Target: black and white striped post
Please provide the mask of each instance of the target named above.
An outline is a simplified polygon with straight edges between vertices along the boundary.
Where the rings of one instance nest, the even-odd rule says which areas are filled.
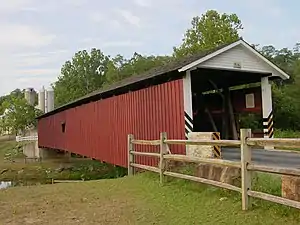
[[[187,140],[188,138],[188,134],[191,132],[193,132],[193,118],[192,103],[192,99],[191,80],[191,76],[190,71],[187,71],[185,76],[183,79],[184,105],[184,110],[185,128],[185,136]]]
[[[268,77],[263,77],[261,80],[262,100],[262,106],[263,124],[264,134],[264,138],[273,138],[274,136],[274,128],[273,117],[272,98],[272,92],[271,85],[269,82],[269,81]]]

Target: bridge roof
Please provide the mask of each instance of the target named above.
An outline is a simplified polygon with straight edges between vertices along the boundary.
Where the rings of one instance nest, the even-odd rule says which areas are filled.
[[[277,72],[275,76],[277,76],[283,79],[288,79],[289,77],[284,71],[263,56],[250,45],[245,41],[239,38],[239,40],[225,45],[221,45],[211,50],[203,52],[198,53],[193,55],[189,55],[180,59],[171,60],[166,64],[162,66],[151,69],[150,70],[140,74],[131,76],[115,83],[109,86],[93,92],[80,98],[68,103],[38,117],[38,119],[49,116],[56,113],[66,110],[66,109],[75,107],[89,102],[98,100],[102,98],[104,94],[109,92],[113,94],[118,90],[128,86],[152,79],[153,78],[161,76],[171,72],[178,72],[181,76],[185,75],[185,71],[192,70],[198,66],[202,63],[222,53],[239,45],[242,45],[255,54],[262,60],[270,66]]]

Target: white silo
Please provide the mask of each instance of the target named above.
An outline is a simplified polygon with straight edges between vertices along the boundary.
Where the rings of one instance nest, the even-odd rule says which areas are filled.
[[[51,88],[50,88],[46,90],[45,101],[45,106],[48,106],[44,108],[47,108],[47,111],[45,112],[49,112],[53,110],[54,110],[54,90]]]
[[[44,87],[41,87],[43,88],[39,91],[38,96],[38,109],[39,109],[43,112],[45,112],[45,95],[46,93]]]
[[[35,99],[36,93],[34,89],[32,88],[29,88],[25,89],[25,94],[24,92],[25,98],[28,103],[29,104],[33,106],[35,105]]]

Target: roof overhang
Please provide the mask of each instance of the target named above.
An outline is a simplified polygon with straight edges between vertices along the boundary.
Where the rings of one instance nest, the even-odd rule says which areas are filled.
[[[284,80],[289,79],[290,76],[277,66],[265,57],[246,42],[241,39],[216,51],[210,54],[206,55],[206,56],[188,64],[178,69],[179,72],[190,71],[196,69],[196,68],[201,66],[202,63],[206,62],[206,61],[215,57],[235,47],[240,45],[244,47],[249,51],[254,54],[261,60],[265,63],[267,64],[274,69],[277,73],[272,75],[274,76],[278,76],[282,79]]]

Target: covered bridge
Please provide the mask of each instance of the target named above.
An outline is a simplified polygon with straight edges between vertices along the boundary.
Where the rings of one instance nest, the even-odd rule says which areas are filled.
[[[239,122],[237,118],[238,113],[252,112],[262,115],[262,128],[265,137],[273,137],[272,93],[269,81],[275,79],[288,79],[289,77],[286,73],[264,57],[251,46],[242,39],[225,46],[221,46],[211,51],[187,57],[139,75],[130,77],[101,90],[97,91],[45,114],[38,118],[38,145],[42,148],[47,148],[67,151],[110,163],[121,166],[127,167],[127,135],[132,134],[139,139],[159,139],[160,132],[167,132],[169,138],[176,139],[184,139],[190,131],[206,131],[220,132],[222,138],[231,139],[238,139]],[[175,146],[170,150],[174,153],[185,154],[185,148],[181,146]],[[152,164],[154,160],[141,158],[144,164]],[[152,148],[140,146],[142,151],[156,151]]]

